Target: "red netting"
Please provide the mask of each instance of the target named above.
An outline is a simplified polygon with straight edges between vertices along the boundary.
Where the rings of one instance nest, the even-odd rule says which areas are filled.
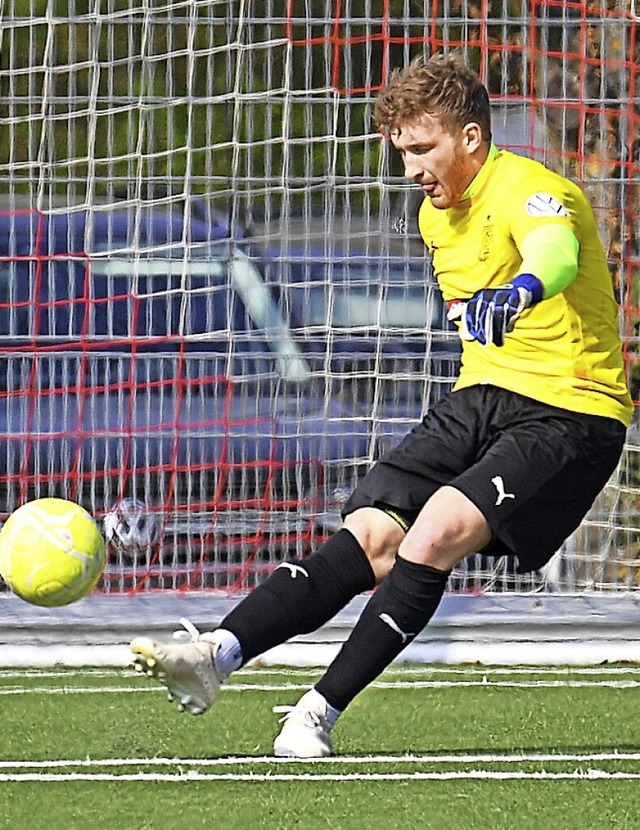
[[[140,498],[163,523],[163,536],[153,549],[134,557],[112,550],[102,587],[105,591],[219,588],[229,592],[247,588],[287,555],[303,555],[339,523],[339,508],[360,474],[450,383],[450,349],[433,357],[433,334],[420,319],[406,328],[392,320],[383,294],[362,293],[362,275],[375,257],[377,272],[402,267],[424,274],[423,247],[411,234],[416,215],[398,160],[380,142],[371,125],[372,102],[391,71],[416,55],[457,48],[479,73],[491,93],[497,142],[541,160],[583,185],[593,205],[621,303],[624,346],[634,398],[640,403],[638,328],[640,133],[638,26],[633,0],[583,3],[551,0],[434,0],[420,5],[404,0],[301,0],[128,6],[100,12],[99,37],[83,16],[26,17],[19,3],[7,0],[0,11],[5,26],[0,61],[0,188],[5,195],[0,220],[0,333],[4,375],[0,381],[0,427],[4,428],[0,484],[6,493],[5,514],[33,496],[62,495],[80,501],[100,519],[123,498]],[[638,512],[637,449],[631,440],[621,471],[585,527],[585,545],[562,563],[574,586],[635,584]],[[465,591],[487,586],[478,564],[458,578]],[[351,284],[361,301],[339,308],[340,289]],[[298,316],[316,308],[320,291],[325,319]],[[585,564],[592,550],[605,551],[595,564]],[[408,229],[398,250],[397,229]]]

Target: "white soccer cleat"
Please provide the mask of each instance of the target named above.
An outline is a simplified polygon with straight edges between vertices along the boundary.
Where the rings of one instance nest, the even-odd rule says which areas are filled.
[[[201,634],[191,622],[185,619],[179,620],[186,630],[173,633],[177,642],[159,642],[143,636],[136,638],[131,642],[130,647],[134,655],[133,661],[136,670],[156,679],[167,688],[169,699],[177,703],[180,711],[186,711],[194,715],[203,714],[212,706],[226,678],[215,666],[214,657],[217,645],[216,632],[208,632]],[[180,637],[184,640],[187,632],[190,638],[185,642],[179,642]]]
[[[280,722],[284,725],[274,742],[274,754],[279,757],[318,758],[331,756],[333,752],[331,733],[332,728],[327,719],[327,702],[314,688],[305,693],[295,706],[277,706],[272,709],[276,713],[285,713]]]

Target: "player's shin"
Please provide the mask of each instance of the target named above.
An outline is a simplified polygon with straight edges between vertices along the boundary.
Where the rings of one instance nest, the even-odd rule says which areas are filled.
[[[348,530],[342,529],[337,532],[313,554],[307,558],[282,563],[270,576],[226,616],[220,627],[233,633],[241,644],[243,663],[296,635],[313,631],[333,617],[356,595],[374,587],[375,579],[370,563],[359,543]]]
[[[340,711],[344,710],[351,700],[382,672],[391,662],[424,628],[437,608],[444,592],[449,573],[397,557],[394,567],[368,603],[347,641],[315,688],[325,698],[329,705]]]

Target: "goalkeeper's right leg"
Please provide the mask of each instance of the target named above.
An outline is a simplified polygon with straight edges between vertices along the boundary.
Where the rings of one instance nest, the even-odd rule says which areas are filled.
[[[184,642],[184,632],[175,632],[175,642],[160,642],[144,636],[133,640],[130,647],[134,655],[134,665],[137,670],[157,679],[168,691],[169,699],[177,703],[180,711],[186,711],[194,715],[206,712],[214,703],[222,685],[227,678],[216,665],[215,658],[219,645],[216,631],[200,634],[193,624],[185,619],[181,620],[190,638]],[[178,638],[183,634],[183,642]]]

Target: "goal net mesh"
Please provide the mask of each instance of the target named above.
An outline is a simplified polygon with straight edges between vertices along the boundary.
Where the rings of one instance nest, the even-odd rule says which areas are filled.
[[[496,143],[537,159],[579,182],[592,200],[620,303],[620,324],[634,400],[638,398],[640,95],[639,13],[632,0],[579,2],[486,0],[286,0],[5,0],[0,6],[0,480],[3,518],[27,499],[54,495],[79,501],[100,520],[125,498],[146,505],[150,544],[134,551],[111,546],[101,592],[216,589],[228,593],[248,590],[286,556],[303,556],[339,525],[340,508],[359,476],[451,386],[458,360],[457,336],[448,328],[416,224],[417,196],[403,179],[401,163],[371,125],[373,101],[391,71],[417,55],[456,49],[478,72],[490,90]],[[451,576],[450,591],[633,591],[639,584],[640,439],[634,422],[621,464],[579,530],[563,546],[544,573],[518,577],[510,562],[470,557]]]

